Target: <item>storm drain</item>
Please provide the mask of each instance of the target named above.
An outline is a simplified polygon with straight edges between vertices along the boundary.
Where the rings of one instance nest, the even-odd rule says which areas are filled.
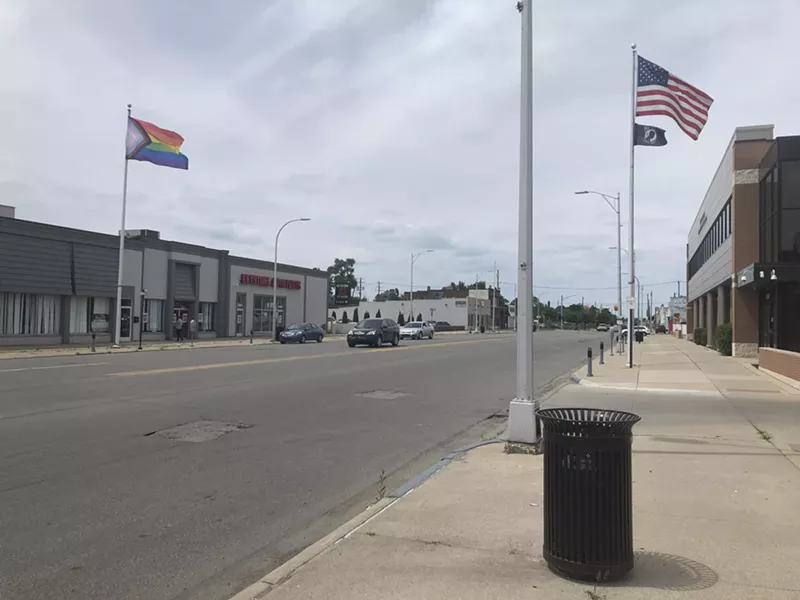
[[[158,436],[170,440],[185,442],[192,442],[196,443],[209,441],[220,437],[230,432],[242,430],[252,427],[252,425],[237,423],[230,423],[215,421],[196,421],[161,430],[148,433],[144,436]]]
[[[381,400],[392,400],[400,398],[409,395],[409,394],[397,391],[387,390],[374,390],[372,391],[355,394],[357,396],[374,399]]]

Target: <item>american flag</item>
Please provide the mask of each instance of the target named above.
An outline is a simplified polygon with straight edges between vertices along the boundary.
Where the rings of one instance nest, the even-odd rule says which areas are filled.
[[[685,133],[694,140],[698,138],[708,118],[708,111],[714,101],[709,95],[675,76],[656,64],[638,56],[638,70],[636,116],[662,115],[672,118]]]

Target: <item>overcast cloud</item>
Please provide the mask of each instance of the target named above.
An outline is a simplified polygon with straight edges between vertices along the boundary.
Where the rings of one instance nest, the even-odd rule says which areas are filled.
[[[503,282],[515,282],[518,188],[520,19],[513,0],[265,0],[218,1],[0,0],[0,111],[4,132],[0,155],[0,203],[16,205],[18,218],[114,233],[119,227],[126,103],[134,103],[133,115],[183,134],[190,167],[188,173],[135,162],[130,163],[128,228],[159,229],[165,238],[224,248],[245,256],[271,258],[276,229],[287,219],[307,215],[313,221],[287,227],[280,244],[280,261],[325,268],[337,257],[354,257],[370,297],[378,283],[407,289],[410,252],[434,249],[416,263],[415,282],[422,286],[488,277],[495,260]],[[787,74],[800,49],[795,25],[800,19],[797,0],[720,0],[660,2],[541,0],[535,4],[535,282],[546,301],[573,293],[599,303],[616,302],[615,214],[599,197],[572,195],[575,190],[589,188],[627,197],[631,61],[630,42],[637,41],[641,54],[707,92],[715,99],[707,127],[696,143],[665,118],[641,119],[667,129],[668,147],[637,149],[637,270],[643,284],[672,283],[653,287],[657,302],[665,301],[685,275],[685,243],[689,228],[735,126],[774,123],[777,135],[800,134],[800,84]]]

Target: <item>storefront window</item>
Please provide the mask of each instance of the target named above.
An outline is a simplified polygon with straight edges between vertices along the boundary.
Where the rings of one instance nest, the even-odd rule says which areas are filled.
[[[0,335],[4,336],[21,335],[55,335],[59,334],[60,316],[60,297],[43,295],[12,293],[0,293]]]
[[[253,295],[253,331],[256,333],[272,331],[272,296],[260,295]],[[279,295],[277,298],[278,314],[277,323],[279,327],[284,326],[286,298]]]
[[[785,161],[781,163],[781,207],[784,209],[800,209],[800,161]]]
[[[143,313],[147,316],[143,323],[143,332],[163,332],[163,319],[164,301],[162,300],[145,298],[145,301]]]
[[[210,332],[215,331],[215,313],[216,303],[200,303],[200,311],[202,315],[202,322],[199,326],[199,330]]]
[[[785,210],[785,208],[782,212],[781,227],[781,236],[780,261],[787,262],[800,262],[800,209]]]
[[[111,301],[109,298],[95,297],[70,297],[70,321],[69,330],[71,334],[107,333],[109,330]]]

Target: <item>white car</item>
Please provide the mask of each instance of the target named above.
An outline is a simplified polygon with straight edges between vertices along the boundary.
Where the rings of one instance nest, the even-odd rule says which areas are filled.
[[[432,339],[434,335],[433,327],[426,322],[416,321],[406,323],[406,324],[400,328],[400,335],[401,339],[409,338],[410,339],[420,339],[425,338]]]

